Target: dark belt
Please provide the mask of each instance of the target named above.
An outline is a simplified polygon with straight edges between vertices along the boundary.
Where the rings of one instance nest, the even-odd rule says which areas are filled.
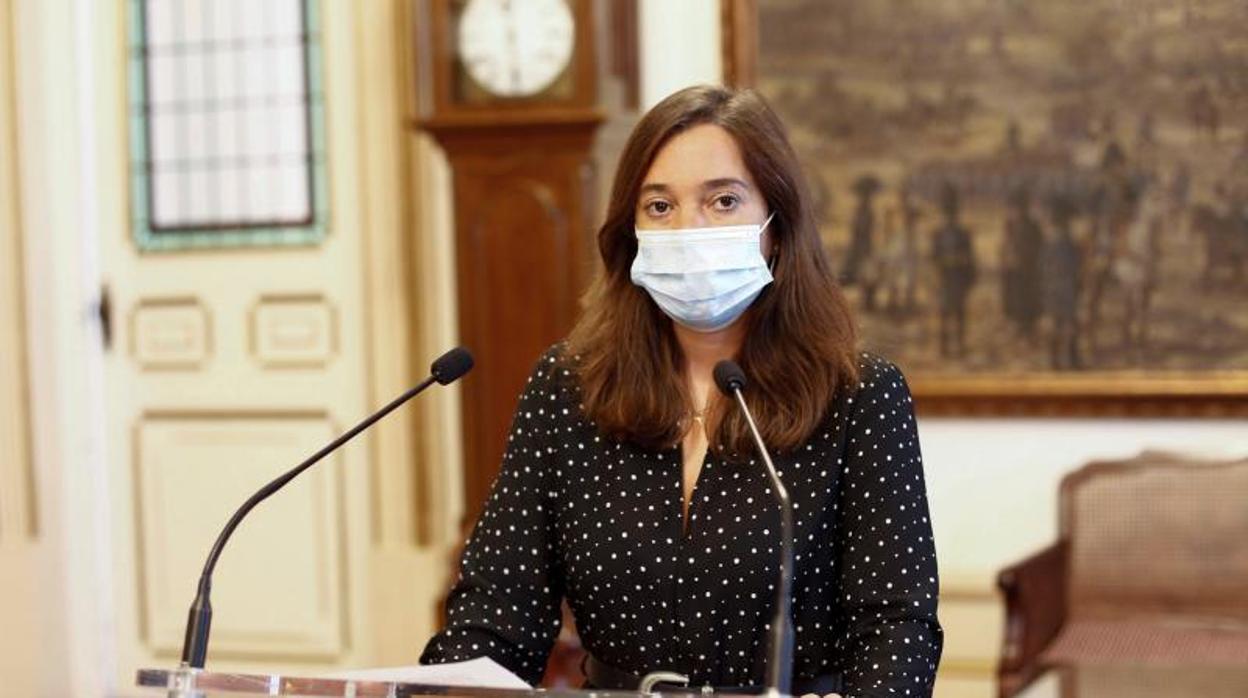
[[[585,689],[635,691],[640,690],[644,677],[623,670],[599,661],[591,654],[587,652],[580,667],[587,678]],[[664,693],[716,693],[745,695],[762,694],[767,691],[767,686],[689,686],[673,680],[660,680],[655,685],[658,691]],[[811,692],[821,697],[830,693],[841,693],[843,686],[841,673],[830,673],[813,678],[793,681],[791,693],[797,697]]]

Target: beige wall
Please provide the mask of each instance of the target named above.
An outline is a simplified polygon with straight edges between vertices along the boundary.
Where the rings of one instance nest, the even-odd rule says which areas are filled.
[[[11,0],[3,0],[0,4],[0,450],[0,535],[0,541],[14,542],[36,536],[38,515],[34,500],[33,465],[29,449],[28,388],[26,367],[24,290],[18,180],[18,148],[16,125],[16,99],[12,58],[14,46],[11,22]]]
[[[23,324],[17,331],[26,353],[31,495],[28,499],[38,525],[24,541],[6,537],[0,559],[0,602],[7,629],[0,636],[4,683],[24,687],[30,695],[100,695],[110,687],[107,643],[100,641],[110,618],[108,518],[99,493],[103,488],[102,431],[98,353],[99,340],[91,311],[95,291],[92,207],[80,201],[90,182],[83,174],[89,163],[80,134],[82,94],[91,87],[82,77],[87,58],[72,39],[89,25],[75,23],[77,0],[7,1],[0,3],[8,33],[0,40],[7,71],[0,83],[0,108],[6,109],[6,131],[0,135],[1,165],[17,178],[0,198],[0,217],[8,247],[21,250]],[[4,460],[14,453],[6,440]]]
[[[39,629],[38,580],[24,571],[38,565],[39,554],[46,545],[41,545],[32,458],[29,445],[29,409],[25,344],[26,334],[17,160],[16,105],[12,60],[14,51],[11,0],[0,0],[0,617],[5,618],[6,637],[30,637]],[[38,664],[35,642],[0,640],[0,677],[11,678],[10,690],[33,695],[38,689],[38,675],[25,668]]]
[[[359,111],[363,184],[362,212],[366,219],[366,304],[370,314],[367,333],[372,381],[369,404],[376,409],[428,373],[430,361],[458,343],[458,332],[449,171],[444,156],[429,137],[412,128],[420,77],[414,67],[412,3],[402,0],[358,4],[356,29],[360,91]],[[372,498],[377,504],[367,597],[375,631],[372,665],[389,666],[414,664],[428,637],[436,630],[438,607],[446,590],[452,549],[458,546],[461,503],[460,389],[455,385],[434,387],[372,430],[369,449],[374,473]]]
[[[719,0],[683,0],[677,3],[666,0],[639,0],[639,44],[641,80],[640,93],[642,110],[648,109],[669,94],[688,85],[704,82],[718,82],[722,73],[721,47],[719,29],[721,20]]]

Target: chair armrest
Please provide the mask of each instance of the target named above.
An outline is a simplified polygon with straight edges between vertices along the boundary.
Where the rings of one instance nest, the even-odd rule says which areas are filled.
[[[1062,540],[1001,571],[998,576],[998,585],[1005,603],[1005,627],[1002,652],[998,669],[999,693],[1002,698],[1016,694],[1040,673],[1039,656],[1055,637],[1065,621],[1067,613],[1066,591],[1069,545]]]

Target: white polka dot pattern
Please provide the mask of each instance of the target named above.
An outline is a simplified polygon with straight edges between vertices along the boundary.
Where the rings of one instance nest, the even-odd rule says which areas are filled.
[[[428,642],[421,663],[458,662],[487,654],[531,683],[539,681],[560,623],[560,598],[567,596],[585,647],[602,661],[638,675],[664,668],[689,674],[696,685],[741,686],[762,684],[778,554],[779,515],[759,461],[733,463],[709,452],[692,495],[687,532],[682,526],[680,448],[656,451],[602,437],[581,413],[576,382],[555,346],[540,359],[519,402],[499,476],[462,556],[460,576],[448,600],[447,627]],[[898,368],[864,353],[858,393],[836,397],[821,427],[796,451],[772,455],[793,499],[796,563],[793,606],[795,635],[794,681],[842,671],[848,696],[927,696],[930,692],[943,641],[937,618],[937,571],[917,432],[909,389]]]

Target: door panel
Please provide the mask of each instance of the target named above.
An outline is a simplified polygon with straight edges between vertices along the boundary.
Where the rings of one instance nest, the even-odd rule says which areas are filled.
[[[148,413],[141,418],[136,439],[135,477],[138,487],[139,575],[144,637],[155,654],[171,658],[180,656],[189,591],[194,589],[205,554],[216,538],[215,524],[226,520],[256,488],[256,482],[271,479],[334,437],[335,428],[325,413],[185,413]],[[256,508],[240,527],[219,561],[213,591],[212,646],[215,658],[266,656],[330,662],[343,651],[348,623],[342,576],[343,511],[342,463],[332,456]]]

